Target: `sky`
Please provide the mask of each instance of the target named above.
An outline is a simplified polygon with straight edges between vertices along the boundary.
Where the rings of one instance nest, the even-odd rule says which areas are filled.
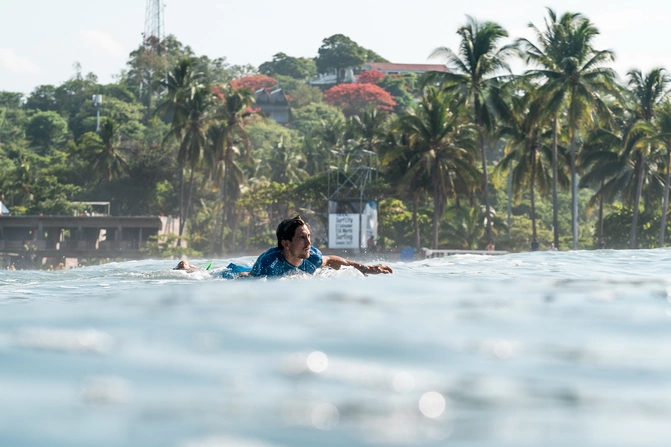
[[[371,49],[394,63],[441,63],[427,58],[435,48],[445,46],[456,50],[459,41],[456,32],[469,15],[480,21],[495,21],[505,28],[512,38],[533,36],[528,27],[529,22],[542,28],[547,6],[560,14],[568,11],[582,13],[595,23],[601,34],[596,41],[596,48],[616,51],[616,61],[613,66],[623,78],[632,67],[646,71],[659,66],[671,69],[671,49],[667,30],[671,16],[671,2],[658,0],[621,1],[570,0],[541,2],[526,0],[482,0],[462,1],[428,0],[340,0],[333,2],[298,0],[269,1],[191,0],[165,0],[165,30],[200,55],[212,58],[225,57],[230,64],[250,64],[258,66],[279,52],[298,57],[315,57],[323,39],[334,34],[344,34],[362,46]],[[50,84],[58,85],[73,76],[75,62],[81,64],[83,73],[95,73],[101,83],[113,82],[126,65],[129,53],[140,45],[144,28],[146,0],[29,0],[0,0],[0,91],[13,91],[28,94],[39,85]],[[516,64],[515,70],[523,70],[522,64]]]

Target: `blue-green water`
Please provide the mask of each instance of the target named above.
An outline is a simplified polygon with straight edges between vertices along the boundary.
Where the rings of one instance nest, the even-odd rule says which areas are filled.
[[[109,446],[175,447],[346,446],[390,445],[407,446],[667,446],[671,440],[671,249],[644,251],[543,252],[498,256],[460,256],[408,263],[392,263],[395,275],[364,277],[354,270],[320,271],[317,275],[272,281],[215,279],[208,274],[171,271],[176,261],[147,261],[117,263],[58,272],[0,271],[0,446],[98,447]],[[224,267],[230,260],[215,260],[215,267]]]

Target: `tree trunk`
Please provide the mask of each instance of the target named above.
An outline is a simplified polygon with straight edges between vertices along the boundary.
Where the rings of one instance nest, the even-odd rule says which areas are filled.
[[[598,226],[599,224],[598,231],[598,247],[602,249],[603,231],[603,213],[604,199],[601,194],[599,197],[599,205]],[[602,180],[600,189],[603,189],[604,184],[604,180]]]
[[[227,212],[227,202],[228,198],[227,189],[227,184],[228,170],[226,167],[224,179],[222,186],[223,192],[222,202],[221,219],[221,224],[220,231],[218,239],[220,244],[220,249],[219,253],[223,255],[224,239],[224,234],[226,222]]]
[[[578,204],[577,197],[578,193],[577,182],[576,159],[575,140],[574,129],[571,136],[570,149],[571,177],[572,179],[572,225],[573,247],[574,251],[578,249]]]
[[[630,249],[635,249],[637,244],[637,225],[638,221],[639,211],[640,198],[642,194],[643,181],[645,165],[646,161],[645,155],[641,154],[640,162],[635,199],[632,224],[630,236]]]
[[[184,219],[184,224],[182,227],[182,231],[185,226],[190,214],[190,210],[193,188],[194,171],[193,167],[191,170],[189,182],[188,193],[187,203],[185,208]]]
[[[437,191],[434,191],[434,207],[433,230],[433,249],[438,249],[438,238],[440,221],[444,210],[444,203],[446,199]]]
[[[483,175],[483,190],[485,202],[485,213],[487,225],[487,234],[489,242],[493,241],[492,223],[488,184],[488,175],[485,143],[485,139],[481,136],[480,140],[481,144],[481,152]]]
[[[661,249],[664,245],[665,233],[667,217],[668,207],[669,192],[671,177],[671,147],[667,147],[667,152],[666,175],[664,187],[663,202],[660,231],[659,246]]]
[[[479,132],[479,140],[481,152],[481,157],[483,176],[483,192],[485,204],[485,216],[487,224],[487,236],[489,241],[493,241],[491,211],[489,198],[488,177],[486,150],[485,139],[484,135],[485,133],[482,123],[481,110],[481,105],[479,101],[479,95],[476,91],[474,95],[475,117]]]
[[[218,206],[223,208],[224,186],[226,181],[227,173],[227,165],[228,164],[224,163],[224,173],[222,183],[219,189],[217,198],[217,202],[213,211],[214,215],[214,220],[213,229],[211,237],[210,250],[211,255],[215,255],[215,246],[216,242],[218,225],[219,221]],[[224,224],[222,221],[222,227]]]
[[[511,219],[512,211],[512,199],[513,177],[513,169],[511,165],[508,177],[507,202],[507,240],[511,240],[511,229],[512,223]]]
[[[236,237],[237,230],[239,225],[239,222],[238,213],[234,210],[232,214],[233,223],[232,224],[231,244],[231,248],[232,252],[235,252],[237,248]]]
[[[418,252],[421,250],[421,244],[419,226],[417,211],[418,207],[418,201],[417,194],[413,194],[412,201],[412,215],[413,225],[415,240],[415,247]]]
[[[181,238],[182,234],[184,225],[184,209],[183,204],[184,200],[184,169],[180,167],[180,184],[179,207],[179,216],[180,220],[179,225],[179,235]],[[180,244],[182,239],[178,239],[178,247]]]
[[[535,199],[534,188],[536,171],[535,148],[535,143],[531,143],[534,145],[531,151],[531,165],[530,188],[531,216],[532,226],[532,250],[537,249],[537,228],[536,224],[535,203]]]
[[[552,190],[553,212],[553,222],[554,244],[555,248],[559,249],[559,238],[558,215],[558,197],[557,193],[558,177],[558,159],[557,124],[557,118],[553,119],[552,162]]]

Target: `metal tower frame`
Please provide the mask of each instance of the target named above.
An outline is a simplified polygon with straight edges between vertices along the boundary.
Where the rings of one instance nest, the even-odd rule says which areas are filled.
[[[147,50],[154,51],[158,54],[161,54],[161,45],[165,39],[164,9],[164,5],[161,0],[146,0],[145,29],[143,36],[143,43]]]
[[[351,210],[360,213],[366,200],[365,195],[366,188],[373,180],[377,180],[378,174],[378,158],[376,153],[368,150],[358,150],[346,153],[338,151],[331,151],[331,160],[328,179],[328,198],[329,202],[336,202],[350,205],[354,203],[358,202],[358,209]]]

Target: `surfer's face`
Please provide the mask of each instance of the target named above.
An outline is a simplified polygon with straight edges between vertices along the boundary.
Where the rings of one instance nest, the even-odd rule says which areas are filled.
[[[293,238],[290,240],[283,241],[285,251],[292,257],[298,259],[306,259],[310,256],[311,240],[311,235],[307,226],[303,225],[298,227],[297,227]]]

